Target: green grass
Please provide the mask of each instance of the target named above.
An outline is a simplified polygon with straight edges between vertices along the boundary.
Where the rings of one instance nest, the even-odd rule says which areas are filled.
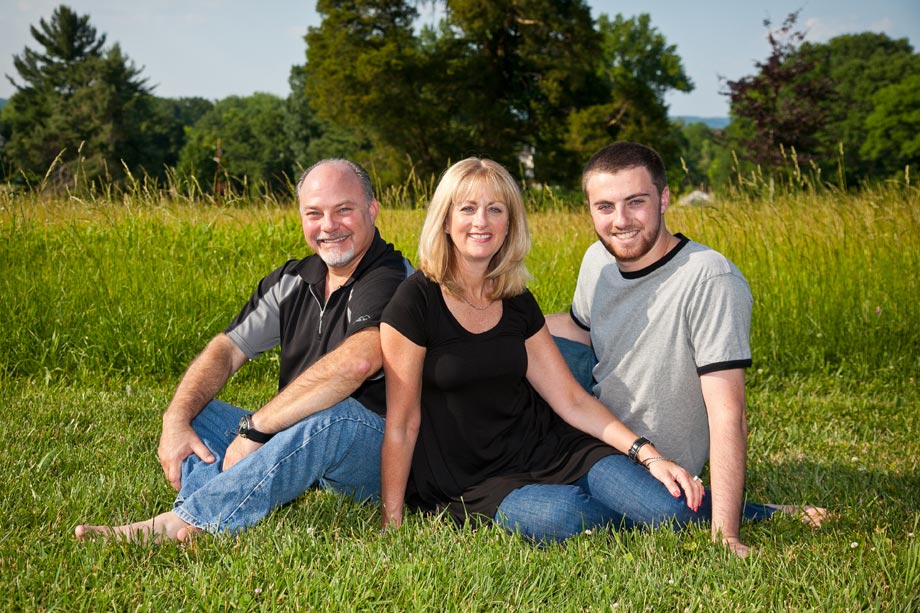
[[[755,295],[753,342],[755,366],[750,370],[748,496],[756,500],[826,505],[839,517],[817,533],[787,517],[745,527],[743,535],[760,555],[739,561],[709,542],[708,530],[594,533],[543,550],[494,528],[456,529],[443,519],[412,516],[402,530],[380,536],[378,510],[312,491],[237,537],[204,537],[189,546],[147,546],[108,542],[77,543],[71,536],[74,524],[133,521],[168,509],[173,497],[155,458],[161,415],[187,362],[236,314],[261,275],[305,250],[294,210],[272,203],[239,203],[222,207],[155,197],[81,200],[0,195],[0,397],[6,434],[0,454],[0,594],[3,610],[269,610],[273,609],[718,611],[725,610],[916,610],[920,605],[920,393],[916,382],[920,375],[920,197],[915,189],[891,185],[852,194],[804,192],[770,200],[746,199],[705,208],[671,208],[668,227],[725,252],[746,274]],[[586,212],[560,207],[533,214],[532,289],[546,312],[567,310],[582,252],[595,239]],[[256,407],[275,391],[277,358],[273,354],[246,367],[220,397],[243,406]],[[388,209],[385,201],[380,221],[382,234],[413,258],[423,211]]]

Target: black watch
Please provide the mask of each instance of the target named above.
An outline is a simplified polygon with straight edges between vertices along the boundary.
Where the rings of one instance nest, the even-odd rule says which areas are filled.
[[[275,435],[261,432],[255,429],[250,415],[244,415],[240,420],[238,424],[238,435],[243,438],[262,444],[267,442]]]

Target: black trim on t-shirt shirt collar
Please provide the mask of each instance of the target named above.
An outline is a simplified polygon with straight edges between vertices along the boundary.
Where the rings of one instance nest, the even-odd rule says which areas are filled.
[[[677,233],[673,235],[680,240],[678,245],[664,256],[655,262],[644,268],[637,271],[624,271],[618,268],[621,275],[624,279],[636,279],[644,277],[665,265],[673,259],[677,254],[690,240],[681,233]]]

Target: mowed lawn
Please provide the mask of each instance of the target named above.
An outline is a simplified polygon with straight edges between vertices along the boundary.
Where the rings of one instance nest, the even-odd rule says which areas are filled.
[[[920,195],[915,187],[894,183],[853,194],[825,191],[788,194],[772,200],[737,196],[707,207],[671,207],[668,227],[724,252],[745,272],[756,298],[752,339],[755,362],[748,375],[749,462],[747,494],[752,500],[827,506],[836,516],[817,532],[788,517],[743,527],[743,537],[759,554],[740,561],[710,543],[708,529],[586,533],[561,546],[537,547],[493,527],[455,529],[445,518],[412,516],[402,530],[380,535],[377,507],[355,504],[329,494],[310,492],[245,533],[230,537],[203,536],[188,546],[74,541],[75,523],[114,523],[145,518],[170,508],[174,493],[163,478],[156,456],[160,417],[187,362],[238,312],[260,277],[284,261],[307,253],[294,209],[273,202],[189,203],[157,197],[39,199],[0,193],[0,399],[5,425],[0,455],[0,607],[4,610],[391,610],[844,611],[859,610],[912,611],[920,608],[920,392]],[[546,312],[567,311],[582,253],[595,238],[587,212],[577,205],[532,213],[531,288]],[[276,390],[276,353],[244,367],[220,398],[255,409]],[[392,209],[385,200],[379,223],[383,235],[412,259],[424,211]]]

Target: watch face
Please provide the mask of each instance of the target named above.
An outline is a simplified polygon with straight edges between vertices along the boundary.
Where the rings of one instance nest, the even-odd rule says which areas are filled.
[[[238,434],[243,437],[246,438],[250,428],[249,419],[245,416],[240,419],[238,426]]]

